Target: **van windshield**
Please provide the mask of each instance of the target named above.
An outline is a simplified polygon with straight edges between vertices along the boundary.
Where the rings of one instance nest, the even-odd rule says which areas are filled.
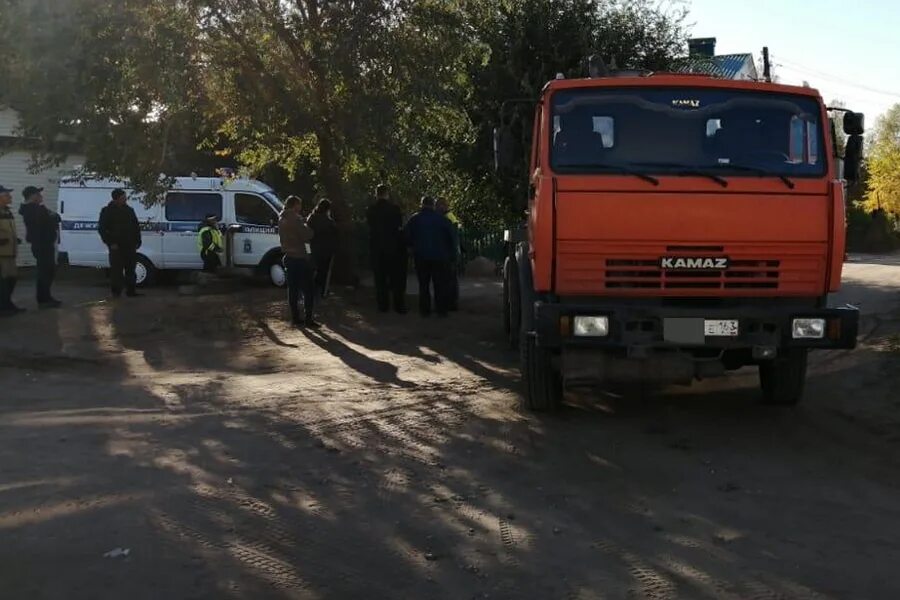
[[[820,105],[812,98],[797,95],[696,88],[621,88],[617,89],[584,89],[559,91],[553,95],[553,133],[551,163],[555,171],[562,173],[610,173],[616,170],[660,174],[700,169],[720,175],[747,175],[815,176],[824,174],[826,163]]]
[[[283,210],[284,206],[283,203],[277,195],[273,192],[269,191],[262,194],[266,200],[275,210],[279,215]]]

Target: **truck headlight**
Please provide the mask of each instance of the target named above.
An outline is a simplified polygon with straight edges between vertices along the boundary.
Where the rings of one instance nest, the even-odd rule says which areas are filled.
[[[799,318],[792,321],[792,335],[793,339],[821,339],[825,337],[826,323],[825,319],[819,318]]]
[[[609,319],[605,316],[574,316],[573,332],[576,337],[605,337],[609,335]]]

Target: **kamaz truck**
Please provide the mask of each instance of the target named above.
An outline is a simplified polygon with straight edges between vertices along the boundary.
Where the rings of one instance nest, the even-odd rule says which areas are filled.
[[[753,81],[724,80],[704,75],[629,72],[566,80],[560,76],[546,85],[535,102],[528,158],[515,150],[514,132],[504,124],[495,131],[495,162],[502,171],[519,167],[528,177],[527,224],[506,233],[509,251],[504,266],[504,328],[520,354],[526,408],[545,412],[559,407],[566,386],[630,383],[664,385],[714,377],[747,366],[758,366],[763,402],[791,406],[802,398],[810,350],[855,348],[859,315],[853,306],[830,307],[828,295],[839,290],[845,256],[845,187],[859,172],[862,151],[863,115],[842,109],[838,115],[826,107],[816,89]],[[840,145],[835,125],[839,120],[845,134]]]

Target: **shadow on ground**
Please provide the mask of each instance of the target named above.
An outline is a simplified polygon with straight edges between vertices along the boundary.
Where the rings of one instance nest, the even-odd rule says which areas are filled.
[[[809,403],[796,410],[761,409],[751,372],[695,388],[624,400],[593,392],[572,395],[570,407],[555,417],[536,418],[517,411],[515,359],[503,346],[493,301],[474,302],[448,321],[380,315],[369,310],[365,296],[337,298],[322,307],[323,331],[302,333],[285,327],[278,292],[254,290],[231,298],[152,298],[144,303],[94,305],[16,324],[16,341],[0,341],[0,374],[4,400],[0,409],[0,580],[10,598],[608,598],[749,598],[896,597],[900,590],[889,559],[899,551],[897,441],[891,428],[876,435],[847,417],[862,385],[873,409],[890,401],[893,354],[874,341],[854,356],[823,357],[811,378]],[[131,550],[126,558],[102,558],[117,546]]]

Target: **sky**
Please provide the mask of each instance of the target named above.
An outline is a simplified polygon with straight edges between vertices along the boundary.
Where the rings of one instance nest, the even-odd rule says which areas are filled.
[[[900,103],[900,1],[890,0],[689,0],[690,14],[688,20],[691,37],[717,37],[716,54],[751,53],[759,60],[763,47],[768,45],[774,73],[781,83],[802,85],[804,81],[820,91],[827,104],[837,99],[844,101],[848,108],[865,113],[867,127],[874,125],[876,118],[894,104]]]

